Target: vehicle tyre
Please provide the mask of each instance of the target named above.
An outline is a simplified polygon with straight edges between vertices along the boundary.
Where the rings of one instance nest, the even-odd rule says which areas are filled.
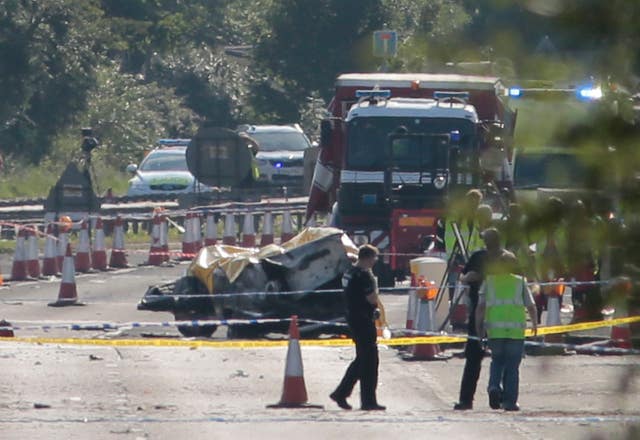
[[[259,338],[264,336],[266,332],[260,325],[256,324],[236,324],[232,325],[229,325],[227,332],[227,339],[254,339]]]
[[[217,325],[205,325],[201,326],[177,326],[178,331],[185,337],[199,337],[210,338],[217,329]],[[176,320],[208,320],[213,318],[209,316],[196,315],[188,314],[182,314],[178,315],[174,315]]]
[[[178,326],[178,331],[185,337],[199,337],[210,338],[217,329],[217,326],[213,325],[207,325],[205,326],[194,327],[184,326]]]

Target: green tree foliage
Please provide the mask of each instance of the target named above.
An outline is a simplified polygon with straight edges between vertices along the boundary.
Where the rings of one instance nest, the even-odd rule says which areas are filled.
[[[100,28],[102,14],[97,1],[90,0],[27,1],[15,0],[3,0],[0,5],[0,147],[5,154],[20,154],[35,162],[49,151],[53,137],[71,122],[77,113],[85,109],[86,95],[95,82],[94,71],[97,62],[96,53],[102,35]]]
[[[74,130],[82,126],[92,126],[103,144],[96,153],[108,158],[108,163],[122,170],[126,164],[139,161],[144,151],[155,145],[157,139],[167,137],[188,137],[196,132],[196,116],[170,88],[160,87],[157,83],[143,81],[133,75],[120,73],[116,63],[106,63],[97,70],[97,85],[89,95],[87,110],[83,114]]]
[[[371,44],[370,40],[372,31],[381,28],[383,21],[381,2],[377,0],[282,0],[275,3],[267,18],[268,31],[257,44],[256,57],[260,66],[264,67],[269,74],[285,78],[293,96],[302,99],[313,91],[318,91],[327,98],[337,73],[356,70],[366,70],[371,64],[370,58]]]
[[[478,72],[517,78],[541,78],[573,80],[610,76],[633,88],[640,65],[640,3],[623,0],[529,0],[517,2],[500,0],[136,0],[3,0],[0,4],[0,149],[5,156],[23,157],[37,163],[82,123],[99,124],[104,142],[119,145],[127,159],[155,134],[182,136],[192,133],[194,117],[230,128],[241,122],[296,122],[304,119],[307,127],[318,126],[312,120],[319,107],[330,99],[335,76],[341,72],[377,70],[382,62],[371,57],[371,33],[385,27],[400,32],[400,52],[389,64],[390,71],[441,71],[450,62],[491,60],[490,64],[479,64]],[[133,121],[131,128],[107,129],[106,121]],[[243,45],[242,56],[229,56],[224,46]],[[148,127],[139,131],[144,117],[150,117]],[[118,86],[128,90],[117,97]]]

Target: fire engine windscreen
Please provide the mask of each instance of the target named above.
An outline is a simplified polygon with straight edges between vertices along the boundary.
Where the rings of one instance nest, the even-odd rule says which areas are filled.
[[[402,154],[402,142],[398,142],[398,151],[391,151],[389,147],[389,137],[394,135],[443,134],[448,134],[456,130],[460,132],[460,140],[458,144],[461,151],[474,149],[476,145],[475,126],[472,122],[461,118],[368,117],[352,119],[348,126],[348,143],[346,163],[348,169],[357,170],[382,170],[388,167],[390,163],[395,162],[395,166],[400,169],[413,169],[416,164],[411,160],[402,160],[403,155],[408,159],[419,145],[405,145],[406,154]],[[422,156],[422,165],[429,168],[436,164],[427,163],[433,156],[424,153],[412,156],[416,159]]]

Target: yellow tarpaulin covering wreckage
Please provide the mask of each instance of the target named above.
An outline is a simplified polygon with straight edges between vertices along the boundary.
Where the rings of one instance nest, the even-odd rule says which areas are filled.
[[[234,282],[249,264],[257,264],[260,259],[271,258],[308,243],[338,234],[342,234],[342,243],[348,256],[356,258],[358,250],[349,237],[339,229],[328,227],[308,227],[290,240],[280,245],[273,244],[260,248],[245,248],[227,245],[216,245],[202,248],[193,260],[188,270],[188,274],[197,278],[208,290],[211,295],[215,293],[214,279],[213,272],[217,269],[221,269],[226,275],[230,282]],[[381,323],[386,327],[386,319],[383,307],[380,303]]]

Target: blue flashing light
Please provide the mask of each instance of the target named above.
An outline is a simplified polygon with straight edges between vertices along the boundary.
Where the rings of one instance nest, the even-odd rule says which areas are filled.
[[[157,142],[158,145],[163,146],[188,146],[191,140],[192,139],[159,139]]]
[[[458,130],[454,130],[450,132],[450,141],[453,143],[459,143],[461,139],[461,135],[459,131]]]
[[[601,87],[597,86],[595,87],[587,87],[581,88],[577,90],[577,94],[579,98],[587,100],[598,100],[603,97],[603,93]]]
[[[274,165],[274,167],[279,169],[283,167],[283,162],[276,162]]]
[[[370,98],[368,99],[379,98],[386,99],[391,97],[391,90],[357,90],[355,93],[356,98],[360,99],[361,98]]]
[[[377,203],[377,195],[375,194],[363,194],[362,197],[362,204],[371,206],[372,205],[376,205]]]
[[[518,98],[522,96],[522,89],[513,87],[515,88],[509,88],[508,91],[508,96],[515,98]]]

